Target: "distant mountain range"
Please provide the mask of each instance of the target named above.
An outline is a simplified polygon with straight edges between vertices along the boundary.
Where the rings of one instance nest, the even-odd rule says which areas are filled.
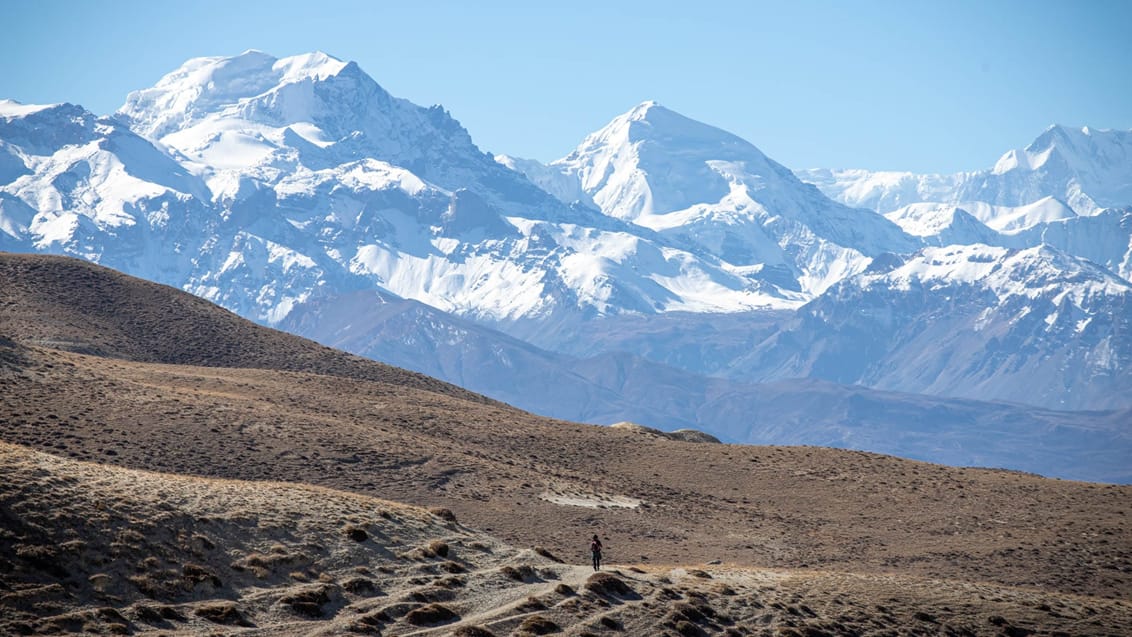
[[[1026,248],[1046,244],[1109,267],[1127,280],[1132,274],[1129,209],[1132,204],[1132,131],[1081,129],[1053,125],[1026,148],[1005,152],[992,169],[948,175],[921,175],[912,173],[822,169],[797,171],[801,178],[818,186],[826,195],[842,203],[880,212],[909,232],[935,245],[982,243],[1014,248]]]
[[[831,197],[846,204],[886,213],[915,203],[930,202],[998,208],[986,208],[990,220],[1003,217],[1001,209],[1028,206],[1047,198],[1060,202],[1067,214],[1091,215],[1101,209],[1127,206],[1132,199],[1132,183],[1129,179],[1129,168],[1132,163],[1132,131],[1101,130],[1053,125],[1025,148],[1007,151],[991,169],[947,175],[925,175],[910,173],[819,169],[797,171],[803,179],[815,184]],[[1030,223],[1053,218],[1031,217]]]
[[[719,387],[759,396],[758,382],[827,382],[935,396],[922,405],[953,399],[1010,402],[1057,410],[1132,409],[1132,340],[1129,335],[1132,258],[1132,132],[1052,127],[1024,150],[1008,152],[992,170],[948,176],[825,170],[792,172],[736,136],[645,101],[589,136],[565,158],[549,164],[481,152],[463,127],[441,107],[424,108],[391,96],[356,65],[319,53],[280,59],[250,50],[238,56],[192,59],[150,88],[131,93],[117,114],[101,117],[72,104],[33,106],[0,100],[0,250],[73,255],[192,292],[249,318],[429,374],[549,415],[592,421],[637,420],[654,425],[696,426],[728,440],[859,445],[861,437],[828,435],[829,414],[813,408],[795,421],[753,428],[742,410],[707,410],[709,390],[688,390],[680,407],[608,379],[632,367],[637,387]],[[934,459],[923,443],[886,452]],[[876,427],[898,427],[876,399]]]

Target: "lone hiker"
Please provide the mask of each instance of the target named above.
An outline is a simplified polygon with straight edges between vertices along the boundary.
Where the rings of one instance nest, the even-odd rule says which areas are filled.
[[[602,544],[596,533],[592,539],[590,546],[591,554],[592,552],[593,567],[594,571],[598,571],[600,569],[602,554]]]

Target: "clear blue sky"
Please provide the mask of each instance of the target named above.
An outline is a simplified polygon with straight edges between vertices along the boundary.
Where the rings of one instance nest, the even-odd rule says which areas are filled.
[[[0,96],[30,103],[75,102],[103,115],[120,107],[129,91],[149,86],[190,57],[231,55],[253,47],[280,57],[315,50],[356,62],[390,92],[423,105],[442,103],[466,126],[481,149],[548,161],[566,154],[587,134],[643,100],[654,99],[675,111],[740,135],[788,167],[853,167],[948,172],[989,167],[1004,151],[1027,144],[1050,124],[1132,129],[1132,0],[1093,0],[1062,2],[998,0],[756,2],[752,1],[627,2],[457,1],[351,2],[335,0],[271,1],[0,0]]]

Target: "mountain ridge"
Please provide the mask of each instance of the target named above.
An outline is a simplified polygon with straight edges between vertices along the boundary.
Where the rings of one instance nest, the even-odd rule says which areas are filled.
[[[645,101],[584,140],[568,169],[482,153],[467,130],[442,107],[419,107],[389,94],[357,65],[319,53],[281,58],[250,50],[238,56],[192,59],[148,89],[133,92],[117,115],[101,119],[76,107],[0,107],[0,249],[72,254],[186,290],[261,323],[277,326],[314,308],[327,317],[333,300],[372,293],[414,301],[555,352],[570,354],[604,343],[607,364],[624,351],[698,375],[709,373],[743,385],[807,365],[764,364],[727,346],[753,347],[748,317],[764,341],[782,313],[795,313],[794,327],[830,331],[830,323],[803,321],[804,306],[817,303],[835,316],[854,311],[842,285],[894,259],[922,258],[925,250],[960,243],[1024,251],[1044,244],[1095,262],[1127,280],[1132,272],[1132,214],[1114,207],[1077,215],[1067,190],[1042,191],[1086,174],[1092,148],[1120,149],[1101,131],[1052,130],[1002,175],[1045,170],[1052,177],[1033,182],[1042,199],[1021,207],[982,202],[913,204],[886,216],[836,203],[740,138]],[[1001,363],[978,358],[1003,348],[991,335],[1011,329],[1005,325],[980,331],[962,350],[973,362],[966,375],[945,366],[920,367],[892,340],[876,341],[896,367],[889,377],[835,378],[938,395],[1025,402],[1048,408],[1122,408],[1073,373],[1040,371],[1053,391],[1028,396],[979,375]],[[1038,366],[1042,356],[1099,356],[1097,342],[1046,337],[1043,324],[1023,343],[1038,350],[1024,365]],[[456,342],[436,342],[420,369],[449,369],[462,355]],[[1083,325],[1103,325],[1114,300],[1073,307]],[[1079,296],[1107,275],[1084,270],[1080,278],[1061,282],[1070,296]],[[993,293],[967,294],[989,316],[1007,317]],[[608,338],[593,338],[586,331],[615,323],[623,327]],[[913,323],[924,317],[908,304],[892,320]],[[498,367],[490,380],[502,395],[509,372]],[[542,404],[555,404],[552,387],[532,387]],[[811,342],[838,343],[838,332],[807,334]],[[1050,154],[1079,136],[1095,145]],[[606,398],[626,404],[603,389],[593,394],[592,415]],[[1117,333],[1110,349],[1119,362],[1127,341]],[[1118,174],[1123,164],[1105,161],[1096,175]],[[1110,381],[1119,386],[1128,373],[1119,365]]]
[[[850,169],[809,169],[796,171],[802,179],[815,184],[830,197],[847,204],[887,213],[910,204],[928,202],[964,206],[976,202],[1008,208],[1030,205],[1048,195],[1062,201],[1078,215],[1088,216],[1101,209],[1127,206],[1132,200],[1132,185],[1125,179],[1132,169],[1132,130],[1051,125],[1024,148],[1010,150],[1003,154],[991,168],[948,174],[918,174],[909,172]]]
[[[447,380],[534,413],[579,422],[610,424],[631,418],[668,431],[692,427],[730,442],[749,444],[805,444],[874,451],[959,466],[996,466],[1067,478],[1077,477],[1119,482],[1132,480],[1123,469],[1123,450],[1128,447],[1118,423],[1132,415],[1118,403],[1111,410],[1086,413],[1039,409],[1016,402],[984,402],[846,385],[844,377],[826,380],[771,377],[757,383],[736,377],[720,378],[659,363],[628,347],[583,356],[556,354],[473,323],[438,313],[423,304],[359,292],[345,298],[333,298],[301,307],[278,327],[331,346]],[[764,347],[757,338],[750,348],[758,353]],[[698,342],[704,347],[711,345],[709,336]],[[1073,434],[1051,436],[1051,430]]]
[[[800,310],[791,325],[762,344],[735,366],[749,370],[760,380],[798,375],[892,390],[966,397],[995,384],[995,394],[1005,400],[1034,403],[1034,394],[1045,396],[1044,406],[1057,409],[1127,408],[1127,368],[1132,359],[1132,347],[1121,336],[1127,332],[1132,285],[1111,271],[1048,246],[1019,250],[973,245],[926,249],[908,260],[894,258],[861,275],[846,280]],[[899,365],[897,358],[915,362],[916,373],[893,372]]]
[[[766,284],[811,295],[820,293],[835,278],[863,269],[866,259],[882,252],[915,250],[919,242],[882,217],[834,204],[751,144],[729,132],[689,119],[651,101],[642,103],[590,135],[571,154],[540,169],[530,160],[501,159],[531,171],[550,191],[571,192],[560,180],[576,180],[579,189],[608,216],[621,218],[697,246],[737,266]],[[831,267],[823,252],[836,252],[838,265]],[[809,250],[798,246],[814,244]]]

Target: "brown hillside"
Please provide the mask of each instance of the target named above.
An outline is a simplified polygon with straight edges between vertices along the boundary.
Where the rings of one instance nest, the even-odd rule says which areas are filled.
[[[64,259],[4,256],[0,308],[0,347],[0,438],[67,457],[198,476],[308,483],[424,506],[443,506],[455,511],[461,521],[519,547],[545,549],[574,563],[583,562],[588,535],[601,533],[613,562],[687,566],[718,560],[729,566],[849,573],[871,577],[926,578],[1127,601],[1132,593],[1132,487],[1067,482],[1002,471],[949,468],[872,454],[816,448],[753,447],[688,443],[642,433],[545,420],[415,375],[339,353],[246,322],[171,289]],[[161,320],[179,302],[195,308],[202,322]],[[223,339],[222,319],[258,346],[246,348]]]
[[[439,380],[351,355],[283,332],[263,328],[212,303],[170,287],[131,277],[88,262],[60,256],[0,253],[0,336],[31,344],[132,361],[216,367],[252,368],[300,371],[380,381],[439,392],[477,401],[491,400]]]
[[[337,634],[522,635],[553,633],[651,635],[1120,635],[1132,630],[1132,608],[1125,602],[1007,587],[902,576],[738,569],[733,567],[671,568],[615,566],[594,574],[589,567],[558,563],[553,555],[512,548],[443,515],[339,491],[270,482],[234,482],[149,473],[71,461],[0,442],[0,631],[4,634],[127,634],[131,633],[321,635]]]

